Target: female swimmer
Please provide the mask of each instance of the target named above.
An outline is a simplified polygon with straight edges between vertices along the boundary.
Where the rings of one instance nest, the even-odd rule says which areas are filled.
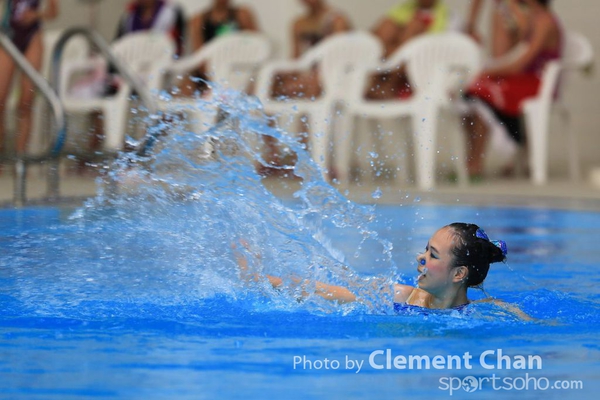
[[[418,306],[433,309],[456,309],[468,305],[470,301],[467,296],[467,288],[480,286],[486,278],[491,263],[504,261],[507,253],[506,243],[502,241],[490,241],[485,232],[475,224],[463,223],[453,223],[439,229],[430,239],[423,253],[419,254],[417,258],[419,274],[416,287],[395,283],[393,300],[395,310],[404,305]],[[321,282],[314,282],[314,293],[326,299],[343,303],[362,301],[350,289],[341,286],[331,285]],[[513,306],[493,300],[492,301],[525,319],[529,317]],[[277,288],[283,285],[283,278],[267,275],[266,277],[273,287]],[[247,260],[239,255],[238,263],[242,272],[247,272]],[[292,278],[292,282],[308,287],[309,281],[298,278]],[[253,279],[259,279],[256,275]],[[309,294],[304,292],[304,296]]]

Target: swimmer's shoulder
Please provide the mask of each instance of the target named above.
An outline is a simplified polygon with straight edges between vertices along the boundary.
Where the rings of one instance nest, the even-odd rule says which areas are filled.
[[[394,287],[394,303],[400,303],[398,304],[406,303],[407,301],[411,295],[415,288],[407,285],[401,284],[395,284]]]
[[[419,288],[402,284],[394,284],[394,303],[402,304],[406,304],[417,305],[421,306],[427,294],[426,292]]]

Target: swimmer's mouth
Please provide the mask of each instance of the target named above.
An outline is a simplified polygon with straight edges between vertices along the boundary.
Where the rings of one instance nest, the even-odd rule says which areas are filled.
[[[428,270],[427,267],[425,267],[421,270],[420,271],[418,267],[417,270],[419,273],[418,277],[417,275],[417,280],[420,280],[426,276]]]

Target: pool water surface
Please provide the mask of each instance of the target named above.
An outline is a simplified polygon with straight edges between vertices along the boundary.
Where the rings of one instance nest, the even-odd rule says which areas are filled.
[[[486,293],[517,305],[536,320],[528,323],[489,304],[471,305],[466,312],[410,310],[396,315],[383,304],[356,308],[327,305],[317,300],[298,304],[263,287],[251,291],[236,285],[236,270],[223,261],[224,268],[216,268],[203,255],[208,249],[196,248],[189,236],[202,237],[203,223],[183,225],[196,217],[193,203],[174,206],[173,215],[148,221],[148,215],[123,219],[96,215],[82,219],[72,210],[41,208],[0,211],[0,240],[3,254],[0,263],[0,395],[7,398],[259,398],[275,396],[290,398],[332,397],[337,398],[446,398],[451,392],[461,398],[493,398],[513,396],[516,390],[524,398],[589,398],[600,389],[600,351],[597,338],[600,331],[600,278],[596,271],[599,258],[600,214],[591,212],[522,208],[482,208],[466,206],[432,206],[413,203],[402,206],[377,206],[372,229],[394,245],[391,253],[399,280],[409,284],[416,274],[415,254],[423,249],[430,235],[442,224],[458,221],[473,221],[485,228],[490,238],[506,240],[510,250],[507,264],[493,264],[485,284]],[[345,262],[363,278],[388,273],[378,242],[363,241],[360,234],[331,226],[323,227],[331,247],[348,256]],[[461,357],[461,369],[420,365],[397,369],[393,358],[400,356]],[[514,369],[518,356],[540,356],[541,368]],[[510,357],[511,369],[495,365],[499,352]],[[483,298],[482,292],[471,289],[472,298]],[[213,225],[215,242],[224,240]],[[468,383],[476,379],[474,394]],[[463,361],[471,356],[469,370]]]

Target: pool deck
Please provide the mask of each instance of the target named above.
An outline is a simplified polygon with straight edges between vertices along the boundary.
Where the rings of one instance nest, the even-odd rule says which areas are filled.
[[[577,182],[555,179],[543,186],[533,186],[526,178],[508,179],[490,178],[465,187],[450,183],[441,183],[434,190],[422,191],[412,185],[384,179],[357,183],[339,189],[350,199],[362,203],[399,204],[420,201],[424,203],[495,205],[581,209],[600,211],[600,187],[594,187],[587,181]],[[96,177],[92,174],[81,175],[63,169],[61,173],[60,190],[61,200],[76,202],[96,194]],[[32,169],[28,173],[27,196],[30,204],[39,205],[45,202],[46,184],[44,171]],[[13,176],[10,168],[3,167],[0,177],[0,206],[8,207],[12,206],[13,188]],[[279,196],[287,197],[300,187],[298,181],[275,178],[268,178],[263,181],[267,187]],[[374,199],[372,194],[379,188],[382,196]]]

